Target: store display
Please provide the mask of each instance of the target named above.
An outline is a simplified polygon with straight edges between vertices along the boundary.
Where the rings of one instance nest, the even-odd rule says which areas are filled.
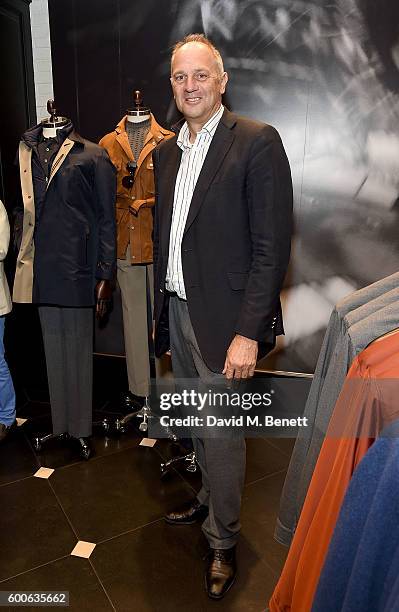
[[[16,230],[20,244],[12,300],[21,303],[38,304],[44,342],[52,412],[53,434],[58,435],[66,433],[75,438],[86,438],[91,435],[92,405],[92,371],[93,307],[96,301],[98,314],[102,314],[111,293],[110,283],[115,269],[115,219],[114,215],[115,171],[105,151],[99,146],[84,139],[75,132],[71,120],[57,117],[54,105],[48,104],[51,117],[24,133],[19,148],[19,162],[21,185],[21,202],[17,217]]]
[[[117,231],[117,278],[121,290],[126,358],[130,394],[139,401],[150,395],[150,363],[148,329],[152,327],[152,321],[148,315],[152,311],[153,297],[153,245],[152,241],[153,221],[153,207],[155,203],[154,170],[152,158],[152,152],[158,144],[174,135],[171,131],[164,129],[159,125],[149,109],[142,104],[141,92],[136,91],[135,96],[135,103],[112,132],[104,136],[99,143],[108,153],[117,171],[116,215]],[[156,359],[156,376],[161,377],[169,371],[167,360]],[[131,403],[128,395],[125,401],[127,406]]]
[[[397,398],[399,390],[399,334],[396,330],[399,318],[398,289],[391,290],[346,314],[342,321],[342,330],[348,338],[343,344],[338,338],[327,365],[324,386],[330,373],[329,367],[335,361],[347,364],[353,349],[361,343],[372,344],[359,353],[350,367],[343,386],[339,379],[334,379],[340,391],[325,436],[322,429],[313,428],[312,435],[317,432],[322,445],[314,466],[303,464],[308,471],[310,483],[284,568],[269,604],[272,612],[310,610],[320,574],[344,496],[356,467],[385,426],[398,418]],[[359,313],[366,314],[378,304],[392,302],[349,327],[345,325],[352,317],[359,318]],[[333,336],[333,325],[327,332],[324,347]],[[340,305],[336,306],[331,322],[339,314]],[[352,303],[356,304],[359,297],[354,294]],[[349,297],[341,307],[349,306]],[[394,279],[388,278],[388,288]],[[372,287],[370,292],[373,296],[376,288]],[[363,297],[368,293],[362,290]]]
[[[379,335],[383,334],[395,327],[399,313],[396,305],[399,297],[399,273],[396,273],[352,294],[337,304],[332,313],[321,349],[315,373],[303,415],[308,419],[308,426],[304,431],[300,431],[294,447],[281,496],[280,507],[275,533],[276,540],[285,545],[289,545],[295,530],[335,403],[350,365],[357,354]]]

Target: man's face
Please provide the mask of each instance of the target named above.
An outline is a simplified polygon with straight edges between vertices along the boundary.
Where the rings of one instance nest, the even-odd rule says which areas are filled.
[[[221,103],[221,97],[225,90],[228,77],[226,73],[220,74],[216,59],[210,48],[201,43],[191,42],[186,44],[177,51],[173,59],[171,70],[172,77],[171,81],[177,107],[188,121],[202,127],[218,109]],[[181,82],[176,82],[176,79],[181,79]]]

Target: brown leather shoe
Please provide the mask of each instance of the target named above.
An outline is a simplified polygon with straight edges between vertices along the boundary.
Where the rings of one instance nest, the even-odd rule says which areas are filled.
[[[207,506],[200,504],[198,500],[194,498],[194,500],[185,505],[181,508],[175,511],[166,514],[164,518],[167,523],[178,525],[188,525],[193,524],[197,522],[203,522],[207,516],[209,512],[209,510]]]
[[[206,590],[209,597],[213,599],[220,599],[224,596],[234,583],[237,571],[236,564],[236,558],[235,554],[236,546],[229,549],[211,549],[209,555],[208,565],[205,577]]]

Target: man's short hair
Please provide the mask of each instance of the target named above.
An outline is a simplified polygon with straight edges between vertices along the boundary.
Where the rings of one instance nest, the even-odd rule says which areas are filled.
[[[179,41],[173,46],[171,58],[171,65],[173,62],[174,56],[179,49],[188,43],[195,42],[203,44],[207,46],[212,52],[214,56],[221,76],[224,72],[224,67],[222,58],[220,53],[210,40],[202,33],[194,33],[186,36],[181,40]]]

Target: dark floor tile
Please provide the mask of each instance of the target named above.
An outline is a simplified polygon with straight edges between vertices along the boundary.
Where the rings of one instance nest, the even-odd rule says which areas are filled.
[[[109,612],[112,607],[88,560],[69,556],[1,583],[1,590],[50,591],[69,591],[69,612]],[[23,607],[24,611],[43,609],[36,607]],[[55,610],[64,608],[50,608]]]
[[[29,400],[29,399],[24,388],[22,387],[18,388],[15,383],[15,381],[14,380],[14,384],[16,395],[16,405],[17,411],[25,406]]]
[[[192,497],[192,491],[180,478],[167,483],[161,482],[159,474],[160,457],[153,449],[138,446],[108,456],[100,457],[56,471],[52,477],[52,483],[65,511],[78,533],[80,539],[97,542],[135,528],[160,518],[166,511]]]
[[[289,457],[284,453],[269,444],[265,439],[259,438],[251,438],[246,440],[247,452],[246,477],[246,484],[250,483],[258,479],[282,470],[287,468],[289,461]]]
[[[204,572],[206,564],[203,558],[207,547],[198,525],[183,527],[172,526],[160,522],[129,534],[127,534],[97,546],[91,558],[100,578],[118,611],[132,610],[132,603],[134,600],[134,608],[142,612],[162,610],[164,612],[200,612],[210,610],[243,611],[258,612],[264,608],[276,578],[275,573],[264,564],[257,554],[244,538],[239,544],[238,553],[238,562],[239,570],[236,583],[222,602],[210,601],[205,592],[204,583]]]
[[[50,403],[46,402],[42,402],[28,401],[24,405],[17,409],[17,416],[21,418],[32,419],[50,415],[51,412]]]
[[[12,577],[19,573],[69,554],[76,544],[76,539],[55,497],[47,480],[32,477],[19,482],[6,485],[0,488],[1,502],[1,544],[0,567],[0,580]]]
[[[30,401],[35,402],[48,402],[50,401],[48,388],[45,384],[41,385],[37,385],[33,383],[34,384],[26,385],[25,389],[28,397]]]
[[[273,537],[278,510],[281,492],[285,476],[284,472],[266,478],[245,487],[243,497],[242,512],[243,535],[247,540],[255,552],[270,566],[278,573],[281,571],[288,549],[275,541]]]
[[[105,411],[114,415],[122,417],[125,413],[122,408],[120,399],[119,394],[115,395],[117,396],[109,397],[105,400],[103,395],[102,398],[102,402],[98,401],[98,406],[96,409],[99,411]]]
[[[23,432],[23,428],[19,427],[12,430],[6,438],[0,445],[0,486],[30,476],[36,472],[40,465],[30,445]]]
[[[295,444],[296,438],[282,438],[272,437],[270,438],[263,438],[266,440],[274,447],[279,449],[282,452],[291,457],[292,451]]]

